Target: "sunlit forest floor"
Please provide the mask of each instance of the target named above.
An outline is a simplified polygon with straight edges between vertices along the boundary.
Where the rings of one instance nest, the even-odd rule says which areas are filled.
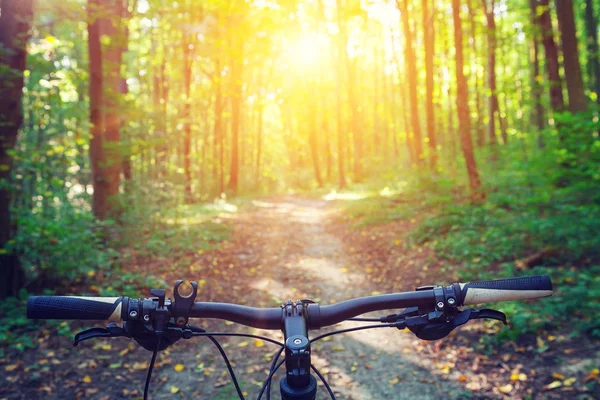
[[[275,306],[287,299],[307,298],[324,304],[380,293],[411,290],[420,285],[455,282],[457,278],[453,266],[435,256],[430,247],[408,243],[407,236],[425,215],[371,225],[358,225],[349,210],[351,199],[285,196],[245,200],[239,208],[231,206],[204,219],[230,233],[211,248],[202,248],[195,252],[173,252],[150,257],[134,254],[126,270],[133,276],[153,276],[170,284],[179,278],[195,279],[202,285],[197,300],[233,302],[256,306]],[[486,342],[487,333],[499,329],[498,325],[473,322],[439,342],[422,342],[408,332],[386,329],[342,335],[320,343],[313,348],[313,362],[325,375],[339,399],[385,399],[484,398],[597,398],[598,394],[583,386],[584,381],[598,378],[589,372],[600,357],[598,347],[584,339],[572,340],[568,336],[526,337],[499,345]],[[99,340],[72,348],[70,333],[86,325],[74,325],[55,335],[53,326],[32,339],[39,341],[39,349],[20,352],[8,348],[0,360],[0,399],[95,399],[140,398],[150,353],[123,339]],[[207,398],[224,400],[237,398],[222,361],[212,344],[206,340],[181,341],[159,356],[151,388],[153,398]],[[247,398],[255,398],[266,375],[274,349],[267,343],[239,338],[222,339]],[[213,331],[249,331],[245,328],[208,319],[195,323]],[[320,386],[318,399],[328,399],[326,391]],[[281,338],[280,332],[253,332]],[[276,399],[279,387],[275,383],[272,390]]]

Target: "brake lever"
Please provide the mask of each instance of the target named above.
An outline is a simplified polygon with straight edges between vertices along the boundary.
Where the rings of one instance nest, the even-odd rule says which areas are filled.
[[[120,327],[115,323],[111,323],[104,328],[100,328],[98,327],[89,329],[79,332],[75,335],[73,345],[76,347],[81,342],[97,337],[131,337],[124,329]]]
[[[443,315],[438,318],[430,319],[428,315],[414,316],[407,317],[405,320],[407,328],[413,332],[419,338],[425,340],[437,340],[446,337],[451,331],[473,319],[492,319],[500,321],[507,325],[506,315],[500,311],[489,309],[476,309],[472,308],[460,311],[455,316],[451,317]]]

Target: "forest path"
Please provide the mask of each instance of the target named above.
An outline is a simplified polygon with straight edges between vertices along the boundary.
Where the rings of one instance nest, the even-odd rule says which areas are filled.
[[[247,283],[254,292],[277,300],[308,298],[325,304],[342,301],[350,298],[370,295],[382,288],[370,283],[363,269],[363,261],[356,251],[350,251],[342,237],[347,227],[336,217],[339,210],[329,202],[291,197],[280,197],[254,201],[254,209],[240,215],[234,225],[235,232],[231,248],[244,249],[245,253],[241,258],[243,265],[252,258],[253,264],[261,266],[261,273]],[[431,372],[439,370],[433,361],[414,351],[415,338],[412,334],[390,329],[375,329],[335,336],[330,340],[313,346],[313,363],[324,372],[338,398],[358,400],[379,399],[409,399],[458,398],[464,396],[464,390]],[[347,322],[334,327],[340,329],[360,324]],[[319,399],[329,398],[322,386],[319,391]],[[398,275],[414,275],[411,271],[397,270]],[[262,330],[262,334],[274,334]],[[410,290],[406,287],[397,290]]]

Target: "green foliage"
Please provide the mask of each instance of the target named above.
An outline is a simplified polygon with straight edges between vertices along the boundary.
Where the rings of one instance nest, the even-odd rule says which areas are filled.
[[[23,212],[18,213],[18,232],[14,239],[13,244],[21,255],[21,262],[30,279],[41,278],[48,278],[55,279],[62,278],[73,279],[91,270],[102,269],[111,269],[120,259],[120,253],[112,248],[104,246],[103,232],[109,223],[100,224],[94,220],[89,211],[81,209],[70,203],[48,204],[43,213],[30,214]]]

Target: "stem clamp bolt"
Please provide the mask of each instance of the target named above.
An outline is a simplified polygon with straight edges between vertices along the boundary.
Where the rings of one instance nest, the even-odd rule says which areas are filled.
[[[134,310],[132,310],[129,314],[130,317],[134,319],[136,319],[138,315],[138,312]]]
[[[437,304],[437,306],[439,309],[443,309],[444,307],[444,303],[441,301],[440,300]]]
[[[447,299],[447,303],[451,306],[454,306],[456,303],[456,299],[452,297],[451,297]]]
[[[150,317],[147,313],[143,318],[145,322],[149,322],[150,321]]]

